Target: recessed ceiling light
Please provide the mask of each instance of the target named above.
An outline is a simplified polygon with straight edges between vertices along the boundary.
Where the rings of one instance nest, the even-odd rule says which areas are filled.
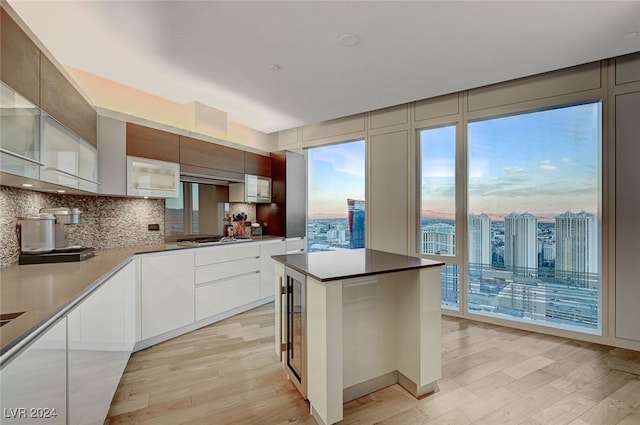
[[[355,46],[358,42],[359,41],[358,37],[354,34],[344,34],[339,38],[338,43],[342,46],[346,47],[350,47]]]
[[[631,39],[637,36],[638,36],[639,33],[637,31],[633,31],[628,33],[623,36],[624,39]]]
[[[33,187],[33,185],[34,184],[25,183],[21,184],[23,187]]]
[[[64,193],[67,191],[63,190],[56,190],[57,193]]]
[[[268,67],[269,70],[276,71],[280,70],[282,68],[277,64],[270,64]]]
[[[149,197],[148,196],[144,196],[143,200],[144,199],[149,199]]]

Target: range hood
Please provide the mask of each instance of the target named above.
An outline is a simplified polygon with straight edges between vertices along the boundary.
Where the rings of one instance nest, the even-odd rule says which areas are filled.
[[[244,183],[244,179],[238,179],[227,177],[221,177],[203,174],[194,173],[188,172],[180,172],[180,181],[184,182],[205,184],[223,186],[227,186],[231,183]]]

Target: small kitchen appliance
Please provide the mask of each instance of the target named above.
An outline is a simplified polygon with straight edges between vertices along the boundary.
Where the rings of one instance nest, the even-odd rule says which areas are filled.
[[[51,252],[55,249],[55,234],[54,230],[55,216],[49,213],[35,213],[17,217],[20,224],[20,240],[21,252],[27,254],[35,254]]]
[[[65,225],[75,225],[79,223],[81,211],[77,208],[58,207],[56,208],[42,208],[39,213],[19,217],[21,228],[21,253],[19,257],[19,264],[33,264],[82,261],[95,256],[95,249],[78,246],[70,246],[66,234]]]

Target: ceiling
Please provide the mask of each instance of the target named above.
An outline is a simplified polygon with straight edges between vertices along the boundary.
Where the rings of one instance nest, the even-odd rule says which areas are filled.
[[[60,63],[182,104],[197,101],[228,113],[228,119],[267,133],[334,118],[629,53],[640,51],[640,35],[628,35],[640,31],[640,1],[391,1],[281,1],[59,1],[9,0],[11,6]],[[354,47],[342,47],[338,41],[343,34],[355,34],[359,41]]]

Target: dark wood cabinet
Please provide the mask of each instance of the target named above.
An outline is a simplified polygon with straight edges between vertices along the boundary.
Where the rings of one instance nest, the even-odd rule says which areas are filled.
[[[40,50],[8,14],[4,9],[0,9],[1,13],[0,30],[0,53],[1,57],[0,62],[0,78],[9,86],[31,102],[40,107]]]
[[[95,110],[46,56],[41,53],[40,58],[40,106],[45,112],[69,129],[91,144],[97,147],[97,114]]]
[[[240,174],[243,178],[244,170],[245,152],[241,150],[236,149],[184,136],[180,136],[180,161],[181,165],[185,165]]]
[[[177,163],[180,161],[180,136],[176,134],[163,131],[147,127],[132,123],[127,123],[126,128],[126,155],[147,158]]]
[[[245,152],[244,163],[244,172],[247,174],[267,177],[271,177],[271,157],[257,154],[249,152]]]

